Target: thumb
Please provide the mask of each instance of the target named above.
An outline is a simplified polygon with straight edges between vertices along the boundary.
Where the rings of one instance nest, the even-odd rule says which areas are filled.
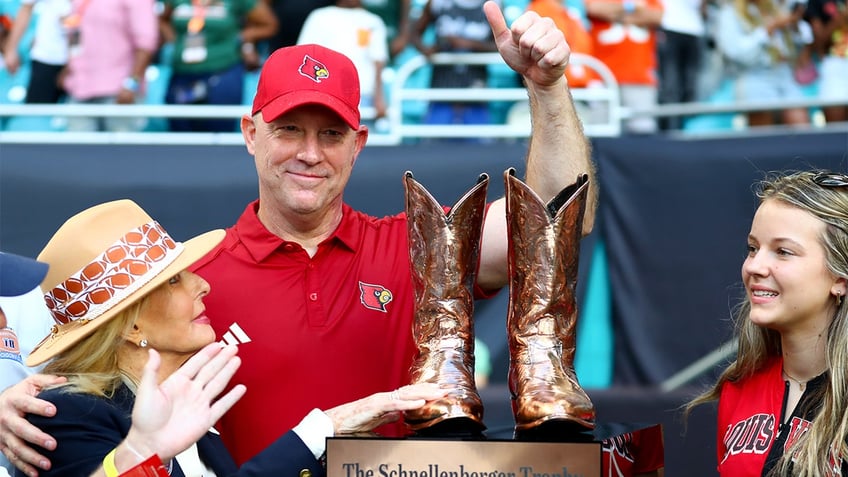
[[[492,30],[493,35],[496,40],[508,30],[504,16],[496,2],[490,0],[483,4],[483,8],[488,22]]]

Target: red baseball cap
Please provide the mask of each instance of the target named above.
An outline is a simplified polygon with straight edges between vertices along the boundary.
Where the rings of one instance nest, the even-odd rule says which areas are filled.
[[[256,94],[253,103],[252,114],[262,111],[262,117],[265,122],[270,122],[294,108],[308,104],[318,104],[328,107],[338,114],[351,128],[358,129],[360,122],[359,104],[360,100],[360,89],[358,73],[352,61],[341,53],[316,44],[308,44],[281,48],[273,52],[266,61],[261,71]]]

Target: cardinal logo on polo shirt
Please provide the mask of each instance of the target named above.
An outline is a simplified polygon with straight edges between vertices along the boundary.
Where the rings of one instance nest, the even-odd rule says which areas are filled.
[[[329,77],[329,71],[325,65],[305,54],[302,64],[299,69],[300,74],[318,83]]]
[[[393,298],[392,292],[380,285],[368,284],[360,281],[359,285],[361,293],[360,298],[363,305],[367,308],[387,313],[386,306]]]

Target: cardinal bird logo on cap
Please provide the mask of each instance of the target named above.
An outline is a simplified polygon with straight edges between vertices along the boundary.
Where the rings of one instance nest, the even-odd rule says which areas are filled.
[[[387,312],[386,305],[393,300],[392,292],[380,285],[368,284],[360,281],[359,285],[361,293],[361,301],[364,306],[370,309],[385,312]]]
[[[299,73],[304,76],[311,79],[317,83],[319,83],[324,79],[329,78],[329,71],[325,65],[305,54],[302,64],[299,69]]]

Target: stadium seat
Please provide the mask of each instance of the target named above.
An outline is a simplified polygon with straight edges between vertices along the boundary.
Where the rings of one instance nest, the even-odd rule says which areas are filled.
[[[687,133],[699,133],[729,131],[734,129],[734,118],[738,114],[728,113],[718,113],[714,114],[707,114],[697,115],[689,118],[685,118],[684,122],[683,131]],[[735,101],[735,97],[732,79],[724,79],[719,85],[713,93],[707,100],[710,104],[731,104]]]
[[[146,90],[144,104],[155,105],[160,105],[165,104],[165,97],[172,70],[169,64],[159,63],[149,66],[145,72]],[[150,117],[146,125],[144,130],[148,132],[164,132],[168,131],[168,125],[167,118],[161,117]]]
[[[15,75],[10,75],[6,69],[0,69],[0,104],[23,104],[26,96],[26,89],[30,74],[30,66],[28,61],[23,63]],[[54,122],[54,118],[47,116],[19,116],[15,117],[0,117],[0,129],[7,131],[55,131],[61,129],[61,122]]]

